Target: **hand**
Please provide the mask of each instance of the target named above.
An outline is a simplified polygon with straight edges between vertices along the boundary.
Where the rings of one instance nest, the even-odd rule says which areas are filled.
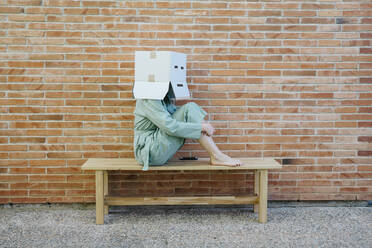
[[[202,125],[202,133],[204,133],[208,136],[214,135],[213,134],[215,130],[213,126],[209,123],[207,122],[203,122]]]

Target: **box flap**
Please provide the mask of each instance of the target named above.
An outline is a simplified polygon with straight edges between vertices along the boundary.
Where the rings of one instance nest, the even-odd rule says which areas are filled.
[[[190,97],[190,95],[187,83],[185,82],[171,82],[171,84],[174,96],[175,96],[175,98],[180,100],[183,99],[189,99]]]
[[[133,90],[133,94],[135,99],[150,99],[163,100],[169,89],[170,82],[150,82],[136,81],[134,84]]]

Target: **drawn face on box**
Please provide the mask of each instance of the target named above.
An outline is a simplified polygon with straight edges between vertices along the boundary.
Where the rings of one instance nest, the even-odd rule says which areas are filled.
[[[133,93],[134,93],[136,99],[163,99],[168,91],[171,98],[182,99],[189,99],[190,97],[186,79],[186,54],[176,52],[160,51],[156,52],[148,51],[136,51],[135,56],[135,85]]]

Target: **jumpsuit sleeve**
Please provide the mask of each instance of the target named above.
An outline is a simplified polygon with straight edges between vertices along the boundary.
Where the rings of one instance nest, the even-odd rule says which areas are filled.
[[[201,123],[191,123],[179,121],[172,117],[170,113],[164,108],[160,100],[143,99],[142,111],[145,113],[146,117],[160,129],[169,135],[179,137],[193,139],[200,139],[201,135],[202,128]]]

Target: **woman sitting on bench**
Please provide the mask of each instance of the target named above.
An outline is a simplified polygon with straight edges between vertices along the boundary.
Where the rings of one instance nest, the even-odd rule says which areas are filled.
[[[243,164],[240,160],[234,159],[221,152],[214,142],[212,138],[214,131],[213,126],[203,120],[207,113],[201,107],[194,103],[190,102],[180,107],[175,106],[167,94],[163,100],[137,99],[135,111],[134,132],[134,151],[136,160],[143,165],[143,170],[148,170],[148,165],[163,165],[183,146],[186,138],[198,140],[202,147],[206,149],[210,156],[210,165],[239,166]]]

